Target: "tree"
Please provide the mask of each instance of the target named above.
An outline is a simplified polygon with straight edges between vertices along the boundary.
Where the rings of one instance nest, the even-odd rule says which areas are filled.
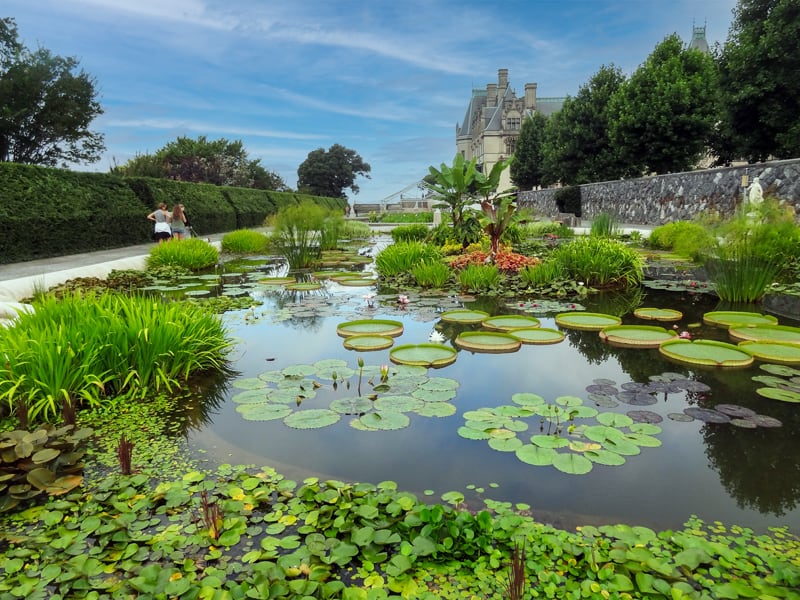
[[[543,163],[543,147],[547,118],[537,111],[533,116],[526,118],[522,124],[514,153],[514,161],[511,165],[510,175],[513,182],[519,189],[531,189],[536,186],[542,185]]]
[[[349,189],[355,194],[359,193],[359,188],[354,179],[360,175],[369,179],[371,168],[355,151],[338,144],[334,144],[326,151],[322,148],[310,152],[305,160],[298,168],[298,191],[324,197],[341,198],[346,198],[345,190]]]
[[[146,154],[137,156],[121,166],[112,168],[112,172],[125,176],[143,176],[174,179],[181,181],[206,183],[222,186],[231,186],[284,191],[288,189],[280,176],[267,170],[261,165],[259,159],[251,160],[241,141],[230,141],[224,138],[210,141],[203,135],[195,139],[180,137],[160,149],[153,155]]]
[[[424,180],[426,187],[432,192],[434,199],[447,205],[450,209],[453,226],[453,233],[465,248],[471,242],[471,234],[466,226],[464,213],[467,206],[473,199],[473,191],[478,173],[477,168],[477,157],[467,162],[462,154],[458,153],[454,156],[452,167],[441,162],[440,169],[429,166],[429,174]]]
[[[621,153],[621,157],[630,165],[629,175],[639,175],[645,172],[665,173],[689,170],[694,167],[705,152],[720,115],[718,99],[719,93],[717,72],[711,56],[695,49],[685,48],[677,34],[673,34],[660,43],[625,85],[621,86],[612,98],[609,109],[616,115],[611,125],[611,140]]]
[[[626,168],[609,136],[609,130],[614,117],[610,107],[611,99],[625,83],[625,78],[617,67],[612,65],[601,67],[588,83],[580,88],[576,96],[567,100],[559,113],[560,116],[547,133],[543,154],[547,156],[546,166],[555,172],[545,178],[571,185],[616,179],[625,174]]]
[[[720,82],[724,107],[724,127],[727,134],[716,148],[722,158],[743,157],[753,161],[765,160],[771,157],[786,158],[800,156],[800,45],[800,4],[795,0],[739,0],[726,44],[720,56]]]
[[[105,148],[102,134],[89,131],[90,123],[103,112],[98,102],[94,79],[82,70],[76,71],[79,64],[75,58],[60,57],[43,48],[31,52],[19,42],[15,20],[3,17],[0,21],[0,161],[55,166],[76,162],[96,162]]]

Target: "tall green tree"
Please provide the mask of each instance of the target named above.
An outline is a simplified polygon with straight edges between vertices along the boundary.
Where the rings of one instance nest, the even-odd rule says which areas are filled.
[[[689,170],[695,166],[706,150],[720,116],[718,75],[716,67],[711,56],[695,49],[685,48],[677,33],[662,41],[612,98],[610,108],[615,117],[611,125],[611,139],[630,168],[629,175],[639,175],[645,172],[665,173]]]
[[[197,138],[179,137],[151,155],[149,154],[138,155],[123,165],[112,168],[112,172],[125,176],[143,176],[174,179],[179,181],[207,183],[222,186],[231,186],[284,191],[288,188],[279,175],[269,171],[260,164],[260,159],[250,159],[241,141],[230,141],[224,138],[209,141],[204,135]]]
[[[432,193],[435,200],[446,205],[450,210],[454,235],[465,247],[471,242],[471,235],[466,226],[465,212],[468,205],[473,202],[474,198],[476,179],[478,175],[477,164],[477,158],[473,158],[468,162],[461,153],[456,153],[451,166],[441,162],[439,169],[429,166],[429,175],[424,178],[425,185]]]
[[[371,168],[358,153],[339,144],[334,144],[327,150],[320,148],[309,153],[306,159],[298,168],[298,191],[320,196],[338,198],[346,198],[345,190],[349,189],[355,194],[359,193],[359,188],[355,181],[356,177],[360,175],[370,179]]]
[[[105,148],[102,134],[90,131],[90,123],[103,112],[98,100],[95,80],[79,67],[77,59],[58,56],[41,47],[34,51],[28,50],[19,40],[15,19],[3,18],[0,22],[0,161],[54,166],[97,161]]]
[[[739,0],[727,40],[720,57],[720,75],[724,112],[724,137],[716,148],[722,158],[745,158],[753,161],[800,156],[800,3],[796,0]]]
[[[514,160],[510,167],[510,178],[519,189],[529,189],[542,185],[543,163],[543,148],[545,137],[546,117],[537,111],[531,116],[526,118],[522,124],[514,153]]]

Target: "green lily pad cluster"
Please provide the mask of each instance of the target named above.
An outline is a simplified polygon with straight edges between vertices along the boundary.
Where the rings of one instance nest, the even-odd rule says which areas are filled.
[[[556,397],[554,404],[547,403],[543,397],[532,393],[517,393],[510,398],[514,404],[480,409],[464,413],[465,424],[457,431],[461,437],[476,440],[486,440],[491,448],[499,451],[514,452],[520,461],[535,466],[552,466],[565,473],[578,475],[589,473],[595,465],[617,466],[626,463],[626,457],[638,455],[643,447],[657,447],[662,444],[656,436],[662,428],[650,423],[637,423],[628,415],[611,412],[602,412],[584,404],[581,398],[573,396]],[[533,435],[522,435],[532,431]]]
[[[268,371],[255,378],[244,378],[233,382],[234,387],[245,390],[232,397],[238,405],[236,410],[247,420],[254,421],[282,420],[286,426],[296,429],[317,429],[332,425],[347,417],[352,428],[364,431],[380,431],[401,429],[410,426],[410,413],[425,417],[447,417],[456,413],[456,406],[450,402],[457,394],[458,382],[452,379],[428,376],[427,368],[403,365],[384,366],[366,365],[362,368],[350,368],[345,360],[327,359],[308,365],[293,365],[280,370]]]
[[[765,385],[755,391],[760,395],[770,399],[793,403],[800,403],[800,369],[785,365],[771,364],[762,364],[759,368],[769,374],[767,375],[758,375],[751,378],[755,381]]]

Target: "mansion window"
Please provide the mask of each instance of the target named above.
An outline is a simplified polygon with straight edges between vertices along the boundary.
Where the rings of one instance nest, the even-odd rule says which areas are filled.
[[[505,139],[505,146],[507,155],[510,155],[514,153],[516,145],[516,141],[517,141],[516,137],[509,137]]]
[[[513,130],[519,130],[521,125],[521,119],[518,117],[508,117],[506,120],[506,129]]]

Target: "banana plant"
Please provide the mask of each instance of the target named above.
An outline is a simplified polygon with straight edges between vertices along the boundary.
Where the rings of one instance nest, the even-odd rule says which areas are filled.
[[[510,188],[501,192],[497,192],[502,174],[513,162],[514,157],[512,156],[505,160],[500,161],[493,166],[489,174],[477,173],[475,180],[475,190],[481,197],[480,205],[483,216],[480,222],[484,230],[489,237],[491,244],[490,258],[493,262],[499,249],[499,242],[504,232],[512,222],[516,209],[516,188]]]
[[[426,179],[426,186],[434,195],[435,199],[447,205],[451,213],[454,233],[460,238],[465,224],[465,209],[473,200],[474,186],[479,173],[477,169],[477,159],[475,158],[468,162],[461,154],[456,154],[451,167],[441,162],[440,169],[429,166],[429,175]]]

